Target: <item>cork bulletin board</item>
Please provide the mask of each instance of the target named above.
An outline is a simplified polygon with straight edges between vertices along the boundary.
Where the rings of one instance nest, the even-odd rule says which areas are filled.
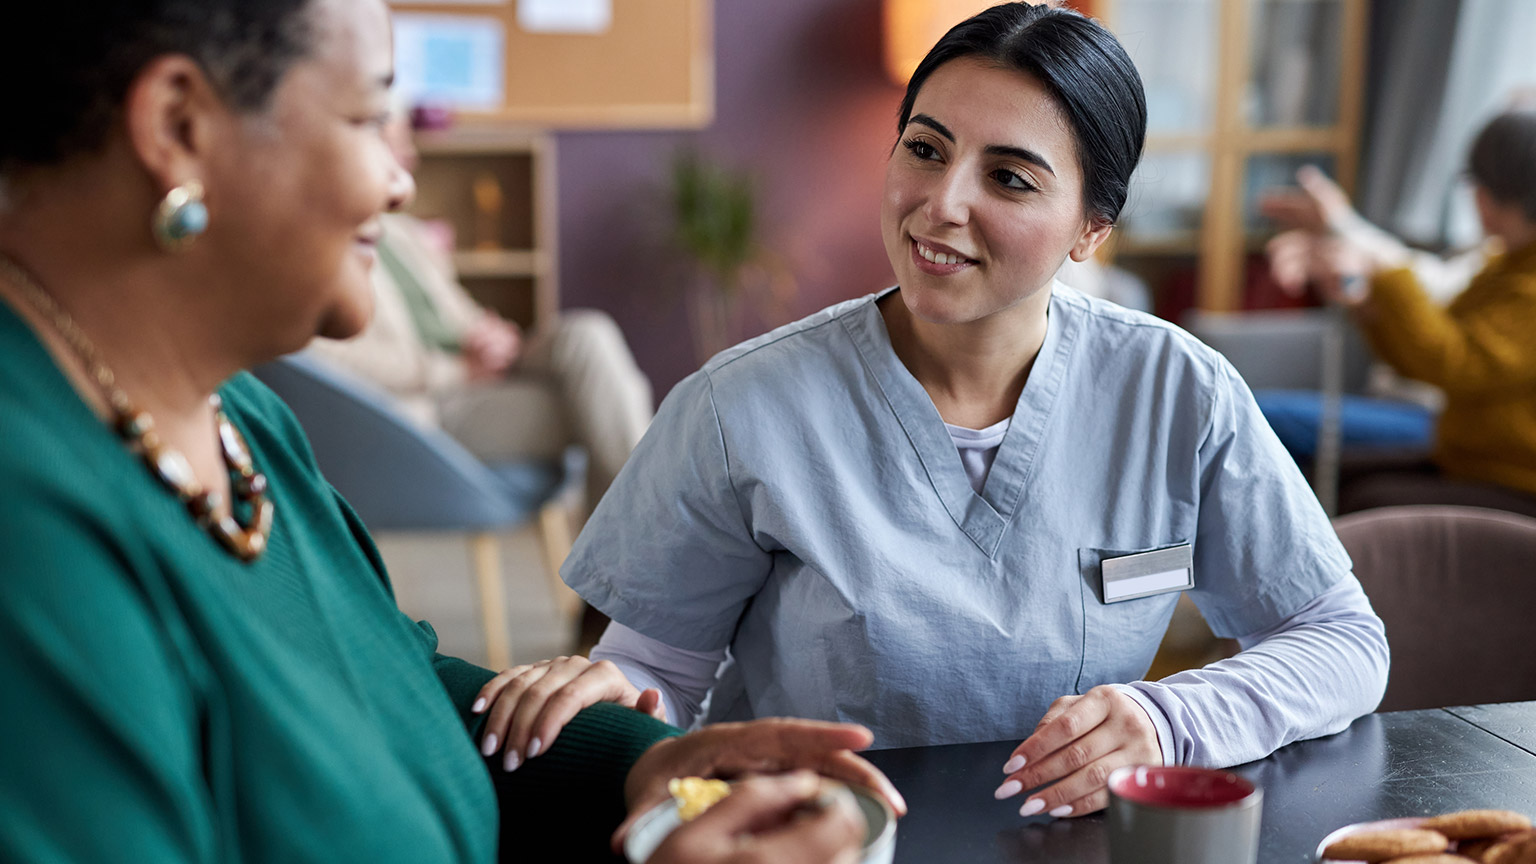
[[[602,27],[588,32],[554,32],[527,30],[519,20],[518,3],[533,0],[489,0],[409,2],[390,0],[398,20],[418,25],[463,25],[486,37],[480,43],[497,43],[482,56],[496,58],[504,76],[478,104],[458,108],[464,121],[558,128],[695,128],[707,125],[714,116],[714,93],[712,0],[609,0],[610,15]],[[458,53],[444,54],[450,64],[459,62]],[[492,71],[483,64],[478,73],[482,80]]]

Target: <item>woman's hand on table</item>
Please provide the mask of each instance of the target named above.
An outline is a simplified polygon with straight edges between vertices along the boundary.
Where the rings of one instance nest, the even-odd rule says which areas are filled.
[[[471,709],[474,714],[489,712],[482,732],[481,751],[487,758],[502,750],[504,770],[515,770],[522,762],[550,749],[561,730],[579,711],[599,702],[611,702],[640,711],[664,722],[667,718],[659,690],[638,690],[611,661],[594,662],[576,655],[512,667],[498,674],[482,687]]]
[[[1140,764],[1162,765],[1163,760],[1155,726],[1139,703],[1113,686],[1095,687],[1083,696],[1065,696],[1055,701],[1030,736],[1016,748],[1003,771],[1008,775],[995,794],[998,799],[1008,798],[1027,790],[1040,788],[1026,799],[1020,811],[1023,816],[1047,813],[1058,818],[1083,815],[1103,809],[1107,803],[1107,781],[1111,772],[1122,766]]]
[[[700,816],[674,830],[649,859],[652,864],[750,864],[774,862],[796,862],[800,864],[851,864],[857,860],[864,833],[863,819],[848,802],[835,798],[828,806],[816,808],[821,781],[811,772],[797,772],[780,776],[751,778],[735,786],[732,793]]]
[[[663,740],[650,747],[631,768],[624,787],[630,815],[614,835],[614,846],[617,851],[634,820],[653,805],[668,798],[667,782],[673,778],[689,776],[731,778],[754,774],[768,774],[803,769],[853,785],[867,788],[884,797],[898,815],[906,814],[906,803],[887,778],[875,767],[854,752],[870,746],[874,736],[862,726],[805,720],[772,718],[740,723],[718,723],[683,736]]]

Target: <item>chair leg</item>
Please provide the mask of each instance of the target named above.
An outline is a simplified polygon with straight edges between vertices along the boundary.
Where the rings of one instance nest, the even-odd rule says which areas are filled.
[[[560,579],[559,571],[572,547],[572,540],[568,512],[564,507],[552,503],[542,508],[539,513],[540,537],[546,572],[550,582],[551,597],[558,612],[569,622],[574,622],[582,609],[582,599]]]
[[[510,632],[498,535],[491,532],[480,532],[472,535],[470,541],[484,633],[487,659],[490,668],[497,670],[508,668],[512,663]]]

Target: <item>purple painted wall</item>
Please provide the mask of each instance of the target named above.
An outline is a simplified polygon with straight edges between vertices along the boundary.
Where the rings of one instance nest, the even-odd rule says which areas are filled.
[[[878,218],[886,156],[895,140],[894,119],[902,91],[882,74],[880,0],[715,0],[717,116],[713,126],[697,132],[562,133],[558,136],[559,230],[562,306],[602,308],[615,316],[660,397],[696,367],[680,289],[686,274],[667,245],[671,223],[667,187],[673,156],[680,147],[693,147],[713,160],[750,171],[756,180],[760,242],[788,264],[799,286],[787,321],[833,303],[876,290],[893,281],[880,237]],[[783,320],[745,320],[733,337],[747,338]]]

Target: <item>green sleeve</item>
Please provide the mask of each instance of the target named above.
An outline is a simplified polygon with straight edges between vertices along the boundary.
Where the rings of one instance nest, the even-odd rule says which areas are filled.
[[[412,629],[469,732],[475,734],[484,718],[471,714],[469,709],[477,692],[496,673],[456,658],[437,653],[438,637],[432,625],[426,621],[412,621],[401,612],[405,626]],[[393,587],[380,552],[360,518],[347,500],[332,487],[332,495],[346,522],[350,534],[364,552],[383,588],[390,598],[394,600]]]
[[[606,702],[584,709],[561,732],[552,749],[528,762],[511,774],[502,770],[500,753],[484,761],[496,787],[501,819],[501,860],[508,862],[577,861],[613,861],[608,840],[626,814],[624,783],[631,765],[653,744],[682,731],[631,709]],[[437,652],[437,633],[427,621],[411,623],[469,734],[477,739],[485,718],[469,710],[478,691],[495,672]],[[355,538],[363,546],[387,590],[391,590],[386,569],[363,524],[339,493],[337,498]]]
[[[0,682],[4,682],[7,708],[0,718],[0,860],[34,862],[212,862],[226,858],[201,766],[200,713],[192,659],[166,619],[172,604],[163,586],[134,578],[153,571],[153,562],[138,561],[103,538],[114,536],[88,508],[26,468],[0,471],[0,616]]]
[[[611,834],[625,818],[624,782],[632,765],[650,746],[663,739],[682,734],[680,730],[635,711],[609,703],[601,703],[583,710],[565,727],[551,749],[509,774],[492,764],[490,768],[497,790],[501,815],[501,860],[505,862],[592,862],[613,860],[609,845]]]

